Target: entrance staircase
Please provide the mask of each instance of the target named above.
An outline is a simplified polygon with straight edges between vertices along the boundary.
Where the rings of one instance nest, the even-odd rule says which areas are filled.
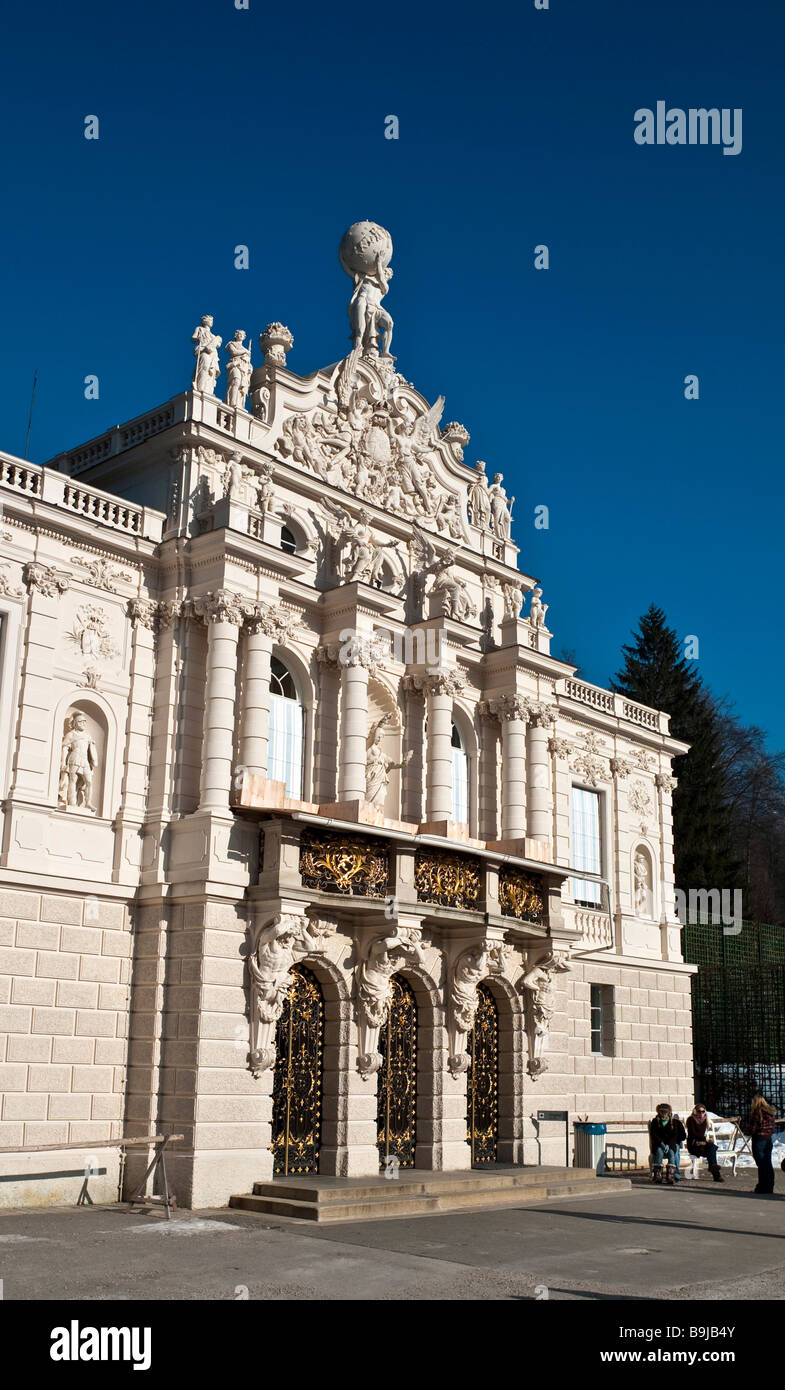
[[[588,1169],[545,1167],[517,1168],[497,1166],[489,1169],[447,1172],[400,1171],[397,1180],[382,1177],[342,1178],[305,1175],[255,1183],[252,1193],[230,1197],[230,1207],[261,1214],[326,1223],[348,1222],[531,1205],[554,1199],[608,1195],[632,1188],[629,1180],[615,1178],[612,1183]]]

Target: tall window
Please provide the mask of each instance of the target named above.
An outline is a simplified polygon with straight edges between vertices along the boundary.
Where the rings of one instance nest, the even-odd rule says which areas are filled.
[[[297,800],[302,798],[303,780],[303,712],[292,675],[280,660],[273,658],[271,664],[268,775],[270,779],[286,783],[286,795]]]
[[[468,824],[469,820],[469,789],[468,758],[458,727],[453,723],[452,730],[452,820],[459,823]]]
[[[579,787],[572,787],[572,863],[577,868],[600,874],[602,865],[600,810],[600,793]],[[586,880],[572,879],[572,890],[575,901],[589,907],[601,906],[601,884]]]
[[[609,1056],[614,1054],[614,996],[612,987],[593,983],[590,987],[590,1013],[591,1051],[593,1055],[604,1055]]]

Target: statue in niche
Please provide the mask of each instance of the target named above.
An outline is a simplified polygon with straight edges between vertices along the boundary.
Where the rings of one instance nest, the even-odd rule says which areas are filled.
[[[539,587],[535,587],[532,592],[530,603],[529,620],[532,627],[536,629],[541,629],[545,627],[545,616],[549,605],[542,603],[541,598],[543,590]]]
[[[382,810],[389,782],[390,773],[407,765],[413,756],[413,749],[408,752],[402,761],[397,763],[384,752],[381,742],[389,721],[387,714],[373,726],[367,742],[366,775],[366,801]]]
[[[266,386],[261,386],[255,394],[255,412],[257,417],[261,423],[268,423],[269,417],[270,396],[271,396],[270,388]]]
[[[506,492],[502,484],[504,475],[497,473],[494,477],[493,482],[488,489],[488,496],[490,511],[490,529],[499,539],[506,540],[510,539],[511,525],[511,508],[515,501],[514,497],[508,500]]]
[[[638,850],[635,855],[634,866],[634,895],[636,916],[647,917],[651,915],[650,901],[651,895],[649,865],[647,857],[643,850]]]
[[[58,793],[58,804],[63,809],[78,809],[96,813],[92,802],[92,792],[94,776],[98,765],[98,752],[87,726],[87,716],[77,709],[68,719],[66,732],[61,746],[60,773]]]
[[[469,489],[468,503],[472,524],[482,530],[488,529],[491,510],[488,483],[485,471],[486,465],[484,461],[478,459],[475,464],[475,472],[476,476]]]
[[[227,366],[227,384],[226,403],[228,407],[244,409],[252,372],[250,349],[245,343],[246,333],[242,330],[236,330],[233,338],[227,345],[229,360]]]
[[[196,345],[194,349],[196,364],[193,380],[193,389],[210,395],[214,394],[216,381],[220,371],[218,356],[218,349],[222,343],[222,338],[212,333],[213,317],[208,315],[202,318],[200,326],[193,333],[192,340]]]
[[[339,257],[342,267],[355,283],[348,310],[353,350],[365,356],[378,356],[380,336],[382,353],[389,356],[393,329],[393,319],[381,304],[382,298],[386,295],[393,272],[389,266],[393,250],[390,234],[376,223],[360,222],[349,228],[342,238],[339,250]]]

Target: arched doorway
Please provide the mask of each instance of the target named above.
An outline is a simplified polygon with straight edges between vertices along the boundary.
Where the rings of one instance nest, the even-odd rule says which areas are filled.
[[[389,1157],[397,1158],[400,1168],[413,1168],[415,1163],[417,1079],[417,1006],[412,988],[400,974],[391,978],[392,996],[388,1017],[380,1030],[379,1045],[382,1061],[379,1074],[377,1116],[377,1143],[380,1159],[380,1168],[385,1168]]]
[[[497,1162],[499,1127],[499,1011],[493,995],[487,985],[480,983],[477,989],[479,1001],[473,1028],[468,1040],[470,1063],[467,1075],[467,1141],[470,1145],[472,1166],[482,1166]]]
[[[272,1141],[273,1174],[286,1175],[318,1172],[321,1134],[322,1097],[322,1060],[324,1029],[324,1000],[318,980],[305,966],[296,963],[290,971],[291,983],[276,1030],[276,1061],[273,1085]]]

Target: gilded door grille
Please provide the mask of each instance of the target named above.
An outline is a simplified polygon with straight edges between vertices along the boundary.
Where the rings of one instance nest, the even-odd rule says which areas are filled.
[[[468,1047],[470,1059],[467,1086],[467,1141],[470,1145],[472,1166],[480,1166],[496,1162],[498,1139],[498,1008],[491,992],[487,986],[480,984],[478,988],[479,1003],[472,1032],[469,1036]]]
[[[392,1000],[387,1020],[380,1030],[379,1049],[383,1059],[379,1075],[377,1125],[380,1167],[384,1168],[388,1156],[397,1157],[401,1168],[413,1168],[415,1163],[417,1068],[417,1007],[412,989],[400,975],[392,976]]]
[[[274,1158],[273,1173],[282,1175],[317,1173],[319,1168],[322,1086],[322,1058],[324,1027],[324,1001],[318,981],[308,969],[301,965],[294,965],[291,970],[292,982],[276,1030],[276,1061],[273,1087],[272,1150]]]

